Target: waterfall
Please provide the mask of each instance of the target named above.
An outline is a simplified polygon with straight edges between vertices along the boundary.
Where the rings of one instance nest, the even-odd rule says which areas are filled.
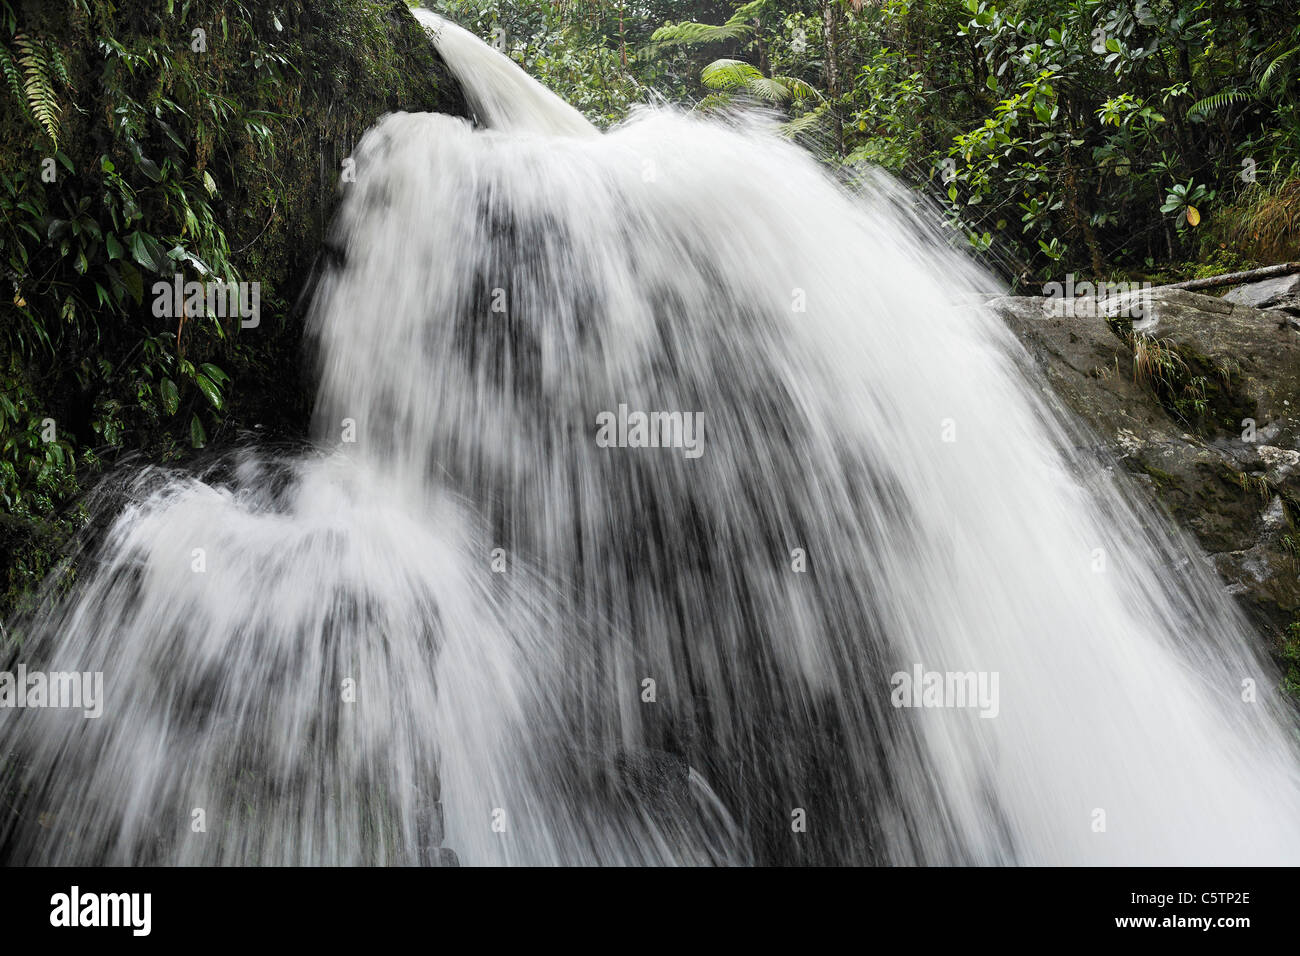
[[[320,385],[310,453],[234,452],[197,474],[151,466],[118,473],[96,505],[108,528],[87,546],[76,585],[17,623],[8,668],[104,673],[103,716],[49,708],[0,710],[1,856],[15,863],[439,864],[571,864],[1253,864],[1300,860],[1300,765],[1294,720],[1247,624],[1205,561],[1148,506],[1049,397],[1016,339],[981,302],[994,282],[949,247],[884,175],[840,183],[761,115],[722,121],[651,108],[604,135],[477,38],[420,11],[480,123],[431,114],[391,114],[364,136],[334,230],[341,254],[318,285],[309,325]]]
[[[541,135],[591,137],[598,135],[597,130],[575,109],[520,69],[512,60],[465,29],[424,8],[413,8],[412,13],[432,37],[443,59],[458,77],[473,78],[462,85],[474,114],[481,124],[490,128],[508,129],[517,133],[533,132]]]

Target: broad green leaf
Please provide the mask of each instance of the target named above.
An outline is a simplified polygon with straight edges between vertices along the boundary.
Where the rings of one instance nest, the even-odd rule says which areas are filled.
[[[194,380],[196,384],[215,409],[220,409],[222,406],[222,397],[220,387],[205,375],[201,374],[196,374]]]
[[[175,414],[179,406],[179,393],[176,385],[170,378],[164,378],[160,384],[159,390],[164,409],[169,416]]]
[[[128,262],[123,261],[119,268],[120,280],[122,285],[137,305],[141,303],[143,298],[143,280],[139,271]]]
[[[211,363],[203,363],[199,366],[204,374],[218,385],[223,385],[229,381],[229,375],[220,368]]]
[[[126,238],[133,257],[137,263],[152,272],[159,271],[158,265],[152,257],[146,244],[144,236],[137,229]]]

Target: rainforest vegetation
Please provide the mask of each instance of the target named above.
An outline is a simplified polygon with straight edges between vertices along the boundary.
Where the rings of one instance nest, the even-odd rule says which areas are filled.
[[[702,110],[725,110],[740,100],[767,104],[791,121],[786,128],[843,166],[871,162],[893,171],[940,203],[957,238],[991,259],[1008,280],[1033,284],[1069,271],[1098,276],[1173,277],[1300,257],[1300,20],[1291,0],[1135,0],[754,0],[744,3],[691,0],[565,0],[551,4],[513,0],[447,0],[440,6],[501,48],[599,124],[617,123],[633,105],[663,98]]]
[[[0,0],[0,268],[5,289],[0,298],[0,620],[58,566],[85,517],[82,494],[115,462],[171,463],[250,433],[271,440],[300,439],[308,411],[309,391],[301,385],[301,326],[297,310],[333,208],[342,161],[367,127],[389,110],[458,110],[425,35],[399,0],[313,0],[312,4],[196,0]],[[162,320],[154,306],[153,284],[178,275],[188,280],[256,281],[261,289],[258,327],[203,312]]]

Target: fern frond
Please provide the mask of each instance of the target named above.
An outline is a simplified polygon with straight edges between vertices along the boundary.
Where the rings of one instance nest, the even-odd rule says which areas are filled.
[[[664,25],[655,30],[646,46],[638,52],[637,57],[642,60],[650,60],[663,48],[687,45],[696,45],[746,39],[755,32],[755,23],[749,22],[759,17],[772,0],[752,0],[737,9],[724,24],[716,25],[691,22]]]
[[[764,77],[760,75],[748,81],[744,86],[744,91],[755,97],[774,104],[787,102],[791,97],[791,92],[781,81],[775,78]]]
[[[659,27],[652,35],[650,41],[652,46],[661,47],[681,45],[697,45],[745,38],[754,30],[751,24],[729,21],[719,26],[690,22]]]
[[[806,82],[795,77],[781,76],[773,78],[787,88],[790,98],[797,101],[807,99],[822,100],[822,94]]]
[[[728,23],[734,23],[752,19],[760,16],[771,1],[772,0],[751,0],[751,2],[747,3],[736,9]]]
[[[1249,92],[1243,89],[1238,88],[1219,92],[1196,102],[1188,111],[1189,116],[1200,114],[1209,114],[1217,112],[1233,103],[1246,102],[1253,98]]]
[[[21,33],[13,38],[21,54],[18,61],[22,68],[27,105],[40,126],[48,135],[57,148],[58,142],[59,116],[60,110],[51,77],[52,70],[49,61],[41,47]]]
[[[705,112],[712,110],[726,109],[732,105],[733,99],[730,93],[722,92],[714,92],[709,94],[699,101],[694,108],[698,111]]]
[[[1273,81],[1290,59],[1300,53],[1300,46],[1296,46],[1282,53],[1273,60],[1265,70],[1260,79],[1258,86],[1261,94],[1266,94],[1272,85]]]
[[[50,62],[55,76],[65,89],[74,89],[63,54],[57,47],[49,47]]]
[[[824,103],[815,109],[799,117],[793,119],[781,125],[780,130],[781,135],[792,139],[811,132],[820,127],[824,120],[828,105]]]
[[[35,120],[27,106],[26,97],[20,71],[18,65],[5,46],[0,46],[0,69],[4,74],[11,90],[25,118],[35,123]]]
[[[821,99],[820,94],[803,80],[789,76],[766,77],[753,65],[733,59],[718,59],[707,65],[701,72],[701,82],[711,90],[726,92],[741,91],[770,103],[784,103],[794,100]]]
[[[718,59],[703,68],[700,75],[701,82],[707,87],[714,90],[732,90],[743,87],[754,81],[763,79],[761,72],[751,64],[732,59]]]

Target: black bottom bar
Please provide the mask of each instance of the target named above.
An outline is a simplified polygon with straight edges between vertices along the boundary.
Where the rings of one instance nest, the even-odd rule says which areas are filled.
[[[719,936],[728,940],[791,931],[806,944],[822,939],[925,944],[951,942],[990,945],[1058,938],[1177,945],[1200,939],[1224,947],[1294,936],[1294,869],[1044,869],[902,869],[628,872],[445,869],[421,870],[261,869],[38,869],[2,871],[7,944],[33,937],[52,942],[143,944],[292,942],[295,946],[400,940],[415,932],[415,939],[490,943],[517,932],[541,942],[658,946]]]

